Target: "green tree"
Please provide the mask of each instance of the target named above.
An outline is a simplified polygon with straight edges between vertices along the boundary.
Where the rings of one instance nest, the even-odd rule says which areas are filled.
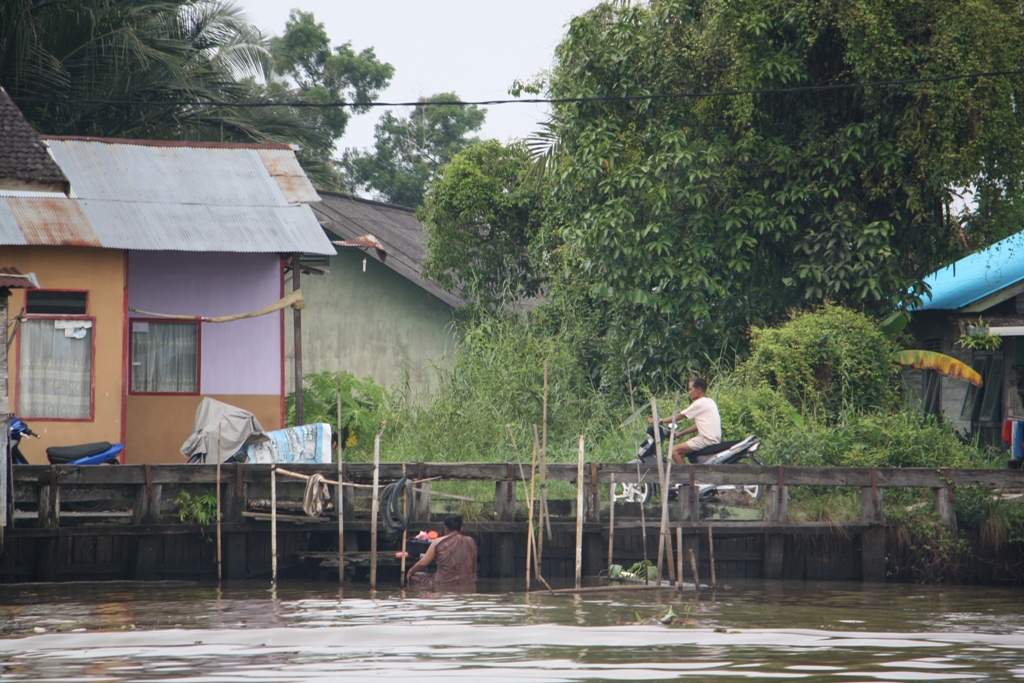
[[[423,205],[417,214],[426,228],[429,256],[424,273],[448,289],[458,288],[464,298],[475,301],[488,310],[537,293],[541,282],[539,272],[533,263],[531,245],[542,219],[540,189],[530,176],[533,163],[528,150],[521,144],[503,145],[495,140],[470,145],[437,171]]]
[[[255,102],[287,101],[297,96],[284,84],[274,81],[272,43],[247,22],[236,5],[218,0],[68,0],[60,2],[9,0],[0,4],[0,82],[17,102],[28,120],[42,133],[107,137],[293,143],[301,147],[300,157],[311,177],[320,185],[337,186],[337,174],[329,160],[339,128],[323,125],[320,111],[283,106],[258,108],[196,106],[196,101]],[[376,96],[362,85],[379,81],[380,65],[364,52],[346,62],[352,73],[350,91],[361,98]],[[110,100],[126,104],[99,104],[58,100]],[[167,102],[171,105],[139,106],[138,102]]]
[[[551,194],[547,239],[560,238],[555,273],[606,309],[607,335],[637,369],[678,372],[727,343],[740,344],[748,327],[780,320],[788,309],[831,300],[861,310],[888,311],[914,302],[923,294],[922,277],[972,247],[1003,235],[1018,219],[1024,191],[1024,134],[1018,76],[796,93],[769,92],[720,97],[562,103],[554,106],[552,128],[559,142],[549,179]],[[765,89],[859,83],[1018,68],[1024,61],[1024,21],[1018,3],[996,0],[956,3],[934,0],[823,2],[816,0],[652,0],[648,3],[606,3],[573,20],[557,54],[549,90],[555,98]],[[954,195],[968,187],[978,206],[957,213]]]
[[[397,117],[387,111],[375,127],[375,145],[373,151],[346,150],[342,161],[353,191],[371,191],[385,201],[413,208],[421,206],[428,185],[439,167],[446,163],[476,140],[468,135],[479,130],[485,121],[486,111],[475,106],[444,105],[430,106],[416,105],[408,118]],[[458,100],[456,93],[441,93],[419,100],[423,102],[440,102]]]
[[[276,80],[268,86],[269,93],[276,97],[319,103],[373,102],[388,84],[394,72],[392,65],[379,61],[373,48],[367,48],[357,53],[349,42],[332,48],[329,37],[323,24],[316,22],[314,14],[293,9],[286,24],[284,34],[269,41],[277,74],[284,77],[284,84]],[[324,164],[334,156],[335,142],[342,136],[352,113],[366,113],[368,106],[318,108],[308,110],[310,123],[316,134],[314,144],[301,150],[298,155],[303,162]],[[323,169],[325,184],[339,190],[341,180],[334,163],[328,163],[329,169]]]

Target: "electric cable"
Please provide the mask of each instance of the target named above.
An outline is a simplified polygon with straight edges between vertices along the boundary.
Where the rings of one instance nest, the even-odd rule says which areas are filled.
[[[422,107],[451,106],[491,106],[509,104],[576,104],[594,102],[623,102],[683,99],[699,99],[769,94],[786,94],[938,83],[979,78],[993,78],[1024,75],[1024,68],[939,76],[852,83],[822,84],[781,88],[760,88],[702,92],[698,91],[669,93],[548,98],[519,98],[465,101],[461,100],[388,102],[370,101],[356,101],[314,102],[299,100],[284,101],[230,102],[215,100],[161,100],[157,101],[61,98],[21,96],[11,98],[17,102],[55,104],[77,104],[156,107],[189,105],[234,108],[257,108],[280,107],[321,109],[340,108]]]

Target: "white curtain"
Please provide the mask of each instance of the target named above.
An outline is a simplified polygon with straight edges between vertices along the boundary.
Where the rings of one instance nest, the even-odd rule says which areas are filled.
[[[138,392],[181,393],[195,393],[197,389],[198,359],[198,326],[194,323],[132,321],[132,390]]]
[[[19,409],[23,418],[43,418],[88,419],[91,414],[91,372],[93,333],[92,328],[78,328],[71,337],[67,329],[60,326],[64,321],[49,319],[26,319],[21,326],[21,359],[19,391]]]

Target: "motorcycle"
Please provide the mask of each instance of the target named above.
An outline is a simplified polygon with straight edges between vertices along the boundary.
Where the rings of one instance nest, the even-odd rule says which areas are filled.
[[[761,441],[752,434],[745,439],[723,442],[687,454],[688,460],[695,464],[722,465],[736,464],[746,460],[757,465],[764,465],[755,454],[761,446]],[[747,497],[755,503],[761,500],[764,491],[760,485],[725,485],[719,486],[697,483],[699,501],[708,502],[721,498],[723,493],[734,491]],[[624,482],[615,484],[614,497],[616,501],[646,504],[650,499],[655,488],[654,484],[643,482]],[[652,464],[656,462],[657,450],[653,424],[647,429],[648,437],[639,447],[635,458],[628,464]],[[678,426],[672,425],[659,425],[662,448],[667,449],[671,432]],[[677,497],[680,484],[670,486],[669,496],[670,500]]]
[[[48,461],[54,465],[86,465],[119,464],[119,457],[124,448],[124,444],[112,444],[108,442],[95,442],[91,443],[60,447],[50,447],[46,449]],[[12,464],[29,464],[20,450],[20,441],[25,437],[42,438],[34,432],[23,421],[12,415],[9,434]]]

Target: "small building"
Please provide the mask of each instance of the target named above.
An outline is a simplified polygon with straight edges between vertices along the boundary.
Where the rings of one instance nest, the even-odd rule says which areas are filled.
[[[996,443],[1000,436],[1003,419],[1009,416],[1024,416],[1024,231],[1005,239],[982,251],[970,255],[929,275],[925,280],[931,291],[913,317],[910,328],[920,349],[938,351],[953,356],[973,367],[983,378],[983,387],[977,388],[962,381],[941,377],[932,372],[908,371],[904,375],[907,392],[913,402],[926,412],[943,414],[965,435],[979,435],[985,442]],[[1002,347],[992,350],[973,350],[961,348],[957,343],[960,337],[980,326],[987,329],[988,334],[1002,336]]]
[[[211,318],[259,311],[285,297],[285,258],[298,252],[327,256],[335,253],[308,204],[319,199],[288,146],[49,137],[37,140],[66,180],[66,186],[0,189],[0,264],[35,273],[42,288],[12,291],[9,308],[16,314],[11,350],[12,380],[8,391],[12,410],[44,438],[21,446],[30,462],[45,462],[45,447],[99,441],[124,442],[126,463],[183,462],[178,449],[192,432],[195,410],[204,395],[253,411],[266,429],[280,428],[284,421],[284,310],[230,322],[212,322]],[[12,106],[1,112],[12,121]]]
[[[303,278],[302,287],[307,304],[303,318],[303,367],[305,373],[345,370],[360,378],[369,376],[386,388],[406,385],[414,394],[430,386],[433,366],[451,357],[457,340],[453,324],[457,310],[466,304],[461,298],[422,276],[426,250],[426,236],[412,209],[337,193],[320,191],[321,201],[312,207],[331,240],[349,240],[371,233],[384,246],[387,256],[383,262],[375,251],[339,247],[337,255],[316,258],[304,257],[305,264],[324,273]],[[289,365],[293,354],[291,326],[286,331]],[[288,391],[293,391],[293,376],[289,373],[287,380]]]

